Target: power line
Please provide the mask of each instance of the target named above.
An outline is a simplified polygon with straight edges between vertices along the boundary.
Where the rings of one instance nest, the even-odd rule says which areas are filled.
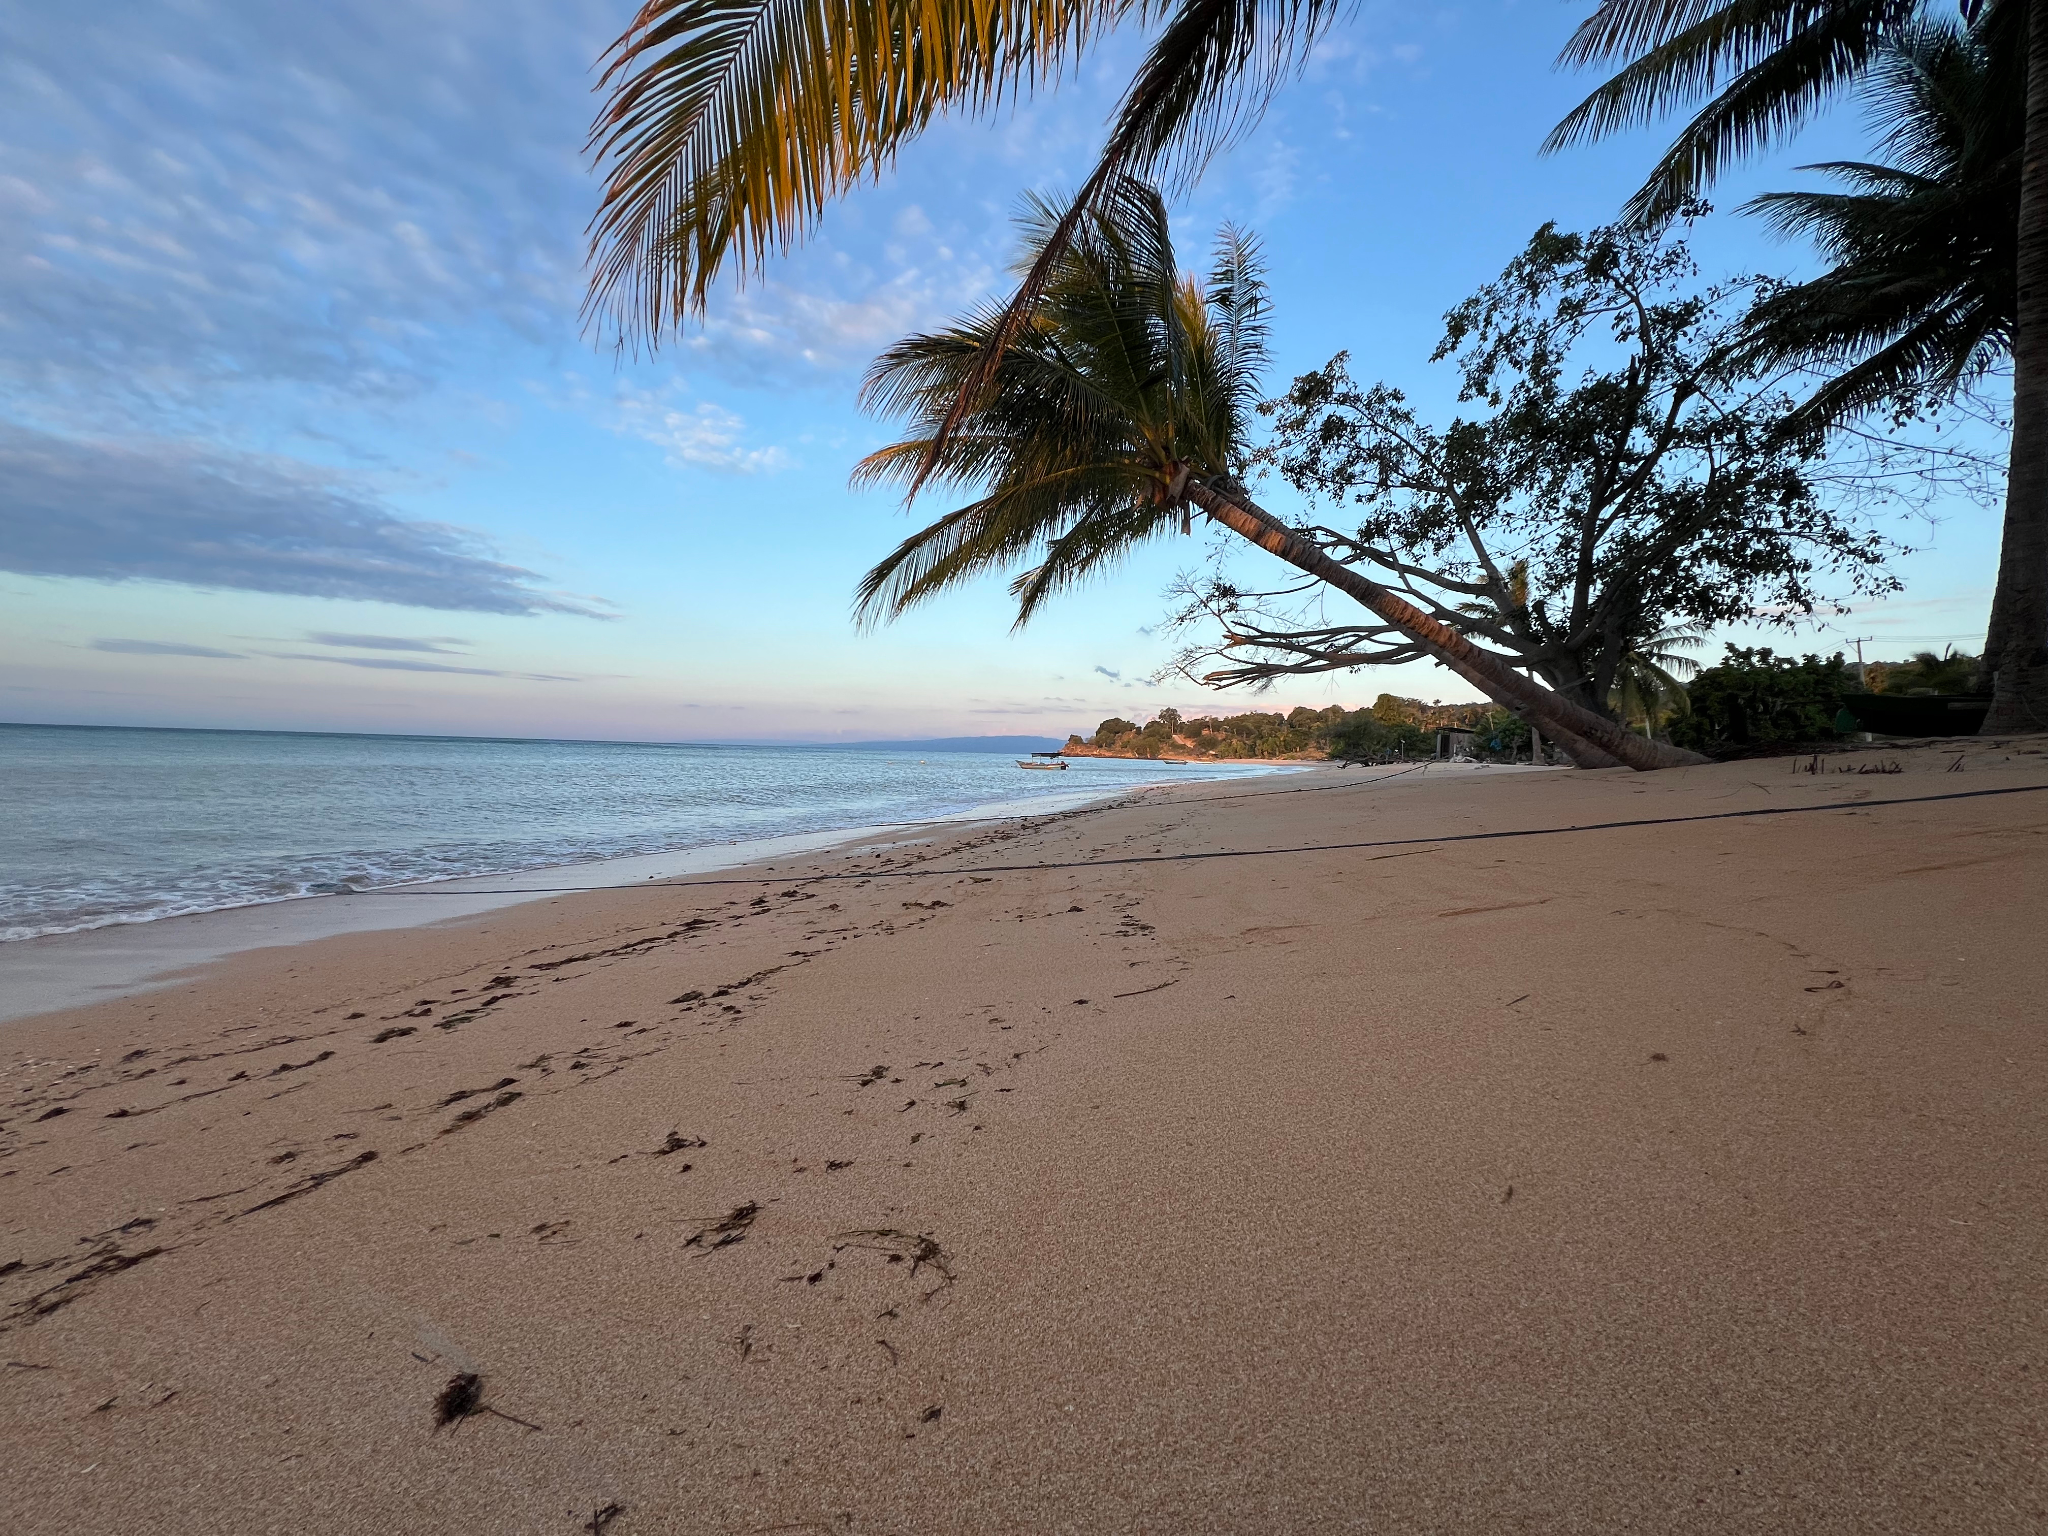
[[[1685,816],[1634,819],[1579,825],[1243,850],[1214,850],[1011,865],[832,872],[807,875],[735,876],[622,885],[473,891],[389,888],[334,893],[341,895],[382,896],[434,896],[568,894],[604,890],[669,890],[696,887],[774,884],[800,885],[830,881],[965,876],[1264,857],[1499,840],[1834,811],[1852,811],[2048,791],[2048,783],[1866,801],[1752,809]],[[1316,788],[1358,788],[1363,784]]]
[[[941,818],[875,824],[874,830],[891,832],[930,826],[968,827],[979,821],[1012,821],[1052,820],[1132,806],[1149,789],[1175,787],[1170,781],[1140,786],[1123,798],[1064,810],[1019,811],[1005,816],[978,816],[969,811]],[[489,889],[388,887],[355,888],[347,886],[314,892],[320,896],[381,895],[463,896],[468,895],[558,894],[589,891],[648,889],[682,882],[652,878],[627,884]],[[1294,788],[1202,797],[1198,803],[1366,788],[1427,769],[1429,762],[1419,762],[1390,774],[1332,785],[1298,786]],[[870,829],[853,828],[777,834],[792,837],[823,835],[841,829],[850,835]],[[1224,782],[1229,780],[1190,780],[1182,783]],[[457,880],[476,877],[451,877],[447,884],[451,888]],[[706,884],[717,883],[707,879],[687,883]],[[620,857],[660,857],[655,855],[621,855]],[[727,883],[755,883],[750,880],[736,880]]]

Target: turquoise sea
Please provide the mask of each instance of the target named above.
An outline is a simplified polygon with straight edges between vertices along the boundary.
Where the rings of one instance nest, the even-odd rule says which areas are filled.
[[[0,941],[306,896],[344,883],[358,888],[519,871],[783,835],[915,822],[989,808],[1053,808],[1149,782],[1262,773],[1262,768],[1077,759],[1067,772],[1021,772],[1013,754],[844,747],[679,745],[324,734],[0,725]]]

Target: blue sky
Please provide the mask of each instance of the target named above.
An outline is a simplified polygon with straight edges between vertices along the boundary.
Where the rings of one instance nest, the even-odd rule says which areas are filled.
[[[1013,636],[1000,582],[952,596],[879,633],[856,634],[846,617],[853,582],[909,528],[892,498],[847,491],[848,466],[889,434],[853,403],[859,369],[886,343],[988,294],[999,282],[1021,191],[1071,185],[1087,164],[1141,40],[1116,37],[1059,87],[994,120],[943,122],[887,178],[834,207],[813,243],[713,305],[707,324],[653,357],[620,360],[580,332],[582,233],[597,187],[579,152],[593,107],[591,63],[632,11],[628,0],[325,0],[114,0],[93,8],[1,0],[10,41],[0,88],[0,720],[759,741],[1086,731],[1106,715],[1367,703],[1380,691],[1469,698],[1459,680],[1422,666],[1303,680],[1256,698],[1146,681],[1170,649],[1156,630],[1172,575],[1203,560],[1202,537],[1158,544]],[[1426,406],[1449,405],[1449,378],[1425,363],[1445,310],[1498,270],[1544,219],[1582,227],[1610,217],[1658,145],[1655,134],[1543,159],[1536,144],[1590,83],[1550,66],[1583,6],[1555,0],[1404,6],[1368,0],[1177,212],[1191,258],[1226,217],[1265,237],[1277,302],[1275,386],[1348,347],[1356,376],[1389,378]],[[1879,634],[1873,655],[1979,642],[1997,544],[1994,515],[1959,502],[1935,525],[1904,525],[1906,594],[1795,644]],[[1803,255],[1722,214],[1695,241],[1705,271],[1796,270]],[[1717,193],[1721,206],[1792,179],[1791,164],[1862,150],[1846,113]]]

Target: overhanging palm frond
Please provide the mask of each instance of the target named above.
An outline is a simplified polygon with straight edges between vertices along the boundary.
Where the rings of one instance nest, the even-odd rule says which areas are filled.
[[[1134,172],[1190,180],[1210,157],[1257,121],[1275,86],[1297,67],[1345,0],[846,0],[648,0],[607,54],[600,85],[610,93],[587,146],[605,171],[605,194],[592,225],[588,317],[626,337],[654,341],[698,311],[730,259],[743,277],[810,233],[829,202],[886,167],[900,148],[946,110],[984,111],[1054,78],[1102,33],[1133,14],[1161,14],[1164,22],[1114,117],[1101,161],[1040,251],[1050,260],[1101,198]],[[1046,277],[1043,263],[1025,276],[1013,322]]]
[[[1141,0],[646,0],[625,33],[609,48],[600,84],[611,93],[588,145],[607,173],[604,197],[592,225],[591,309],[626,333],[654,338],[702,306],[728,256],[752,271],[768,256],[804,238],[830,201],[886,166],[897,149],[948,106],[980,111],[1051,77]]]
[[[1906,28],[1873,63],[1867,95],[1881,145],[1897,164],[1838,162],[1814,167],[1854,190],[1770,193],[1745,205],[1781,234],[1809,237],[1834,266],[1817,278],[1779,290],[1757,304],[1745,321],[1739,355],[1753,366],[1803,365],[1832,374],[1787,424],[1790,431],[1824,427],[1877,408],[1968,387],[2008,355],[2017,313],[2018,210],[2024,133],[2023,63],[2009,58],[1984,32],[2000,15],[1975,31],[1931,24]]]
[[[1888,35],[1909,22],[1922,0],[1604,0],[1568,43],[1558,62],[1576,67],[1620,59],[1624,66],[1561,121],[1543,143],[1547,152],[1640,125],[1677,107],[1709,97],[1626,206],[1632,219],[1652,223],[1699,195],[1730,161],[1779,141],[1805,122],[1831,95],[1860,76]]]
[[[1058,220],[1048,227],[998,323],[991,329],[979,365],[964,381],[955,407],[933,432],[928,474],[1011,345],[1071,240],[1086,221],[1116,212],[1106,205],[1128,188],[1165,178],[1173,186],[1194,180],[1210,158],[1257,122],[1277,85],[1308,58],[1310,48],[1350,0],[1180,0],[1126,93],[1097,164]]]

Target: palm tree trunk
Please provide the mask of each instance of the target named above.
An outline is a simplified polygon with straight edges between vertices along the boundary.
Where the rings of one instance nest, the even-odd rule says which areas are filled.
[[[1982,663],[1993,673],[1993,705],[1982,729],[1986,733],[2048,730],[2048,0],[2031,0],[2029,7],[2026,135],[2021,175],[2017,309],[2014,342],[2014,396],[2007,499],[1999,569]]]
[[[1648,740],[1534,682],[1491,651],[1482,649],[1386,588],[1334,560],[1263,511],[1190,478],[1183,493],[1215,521],[1290,564],[1353,597],[1497,703],[1544,730],[1581,768],[1626,766],[1646,770],[1703,763],[1709,759],[1671,745]]]

